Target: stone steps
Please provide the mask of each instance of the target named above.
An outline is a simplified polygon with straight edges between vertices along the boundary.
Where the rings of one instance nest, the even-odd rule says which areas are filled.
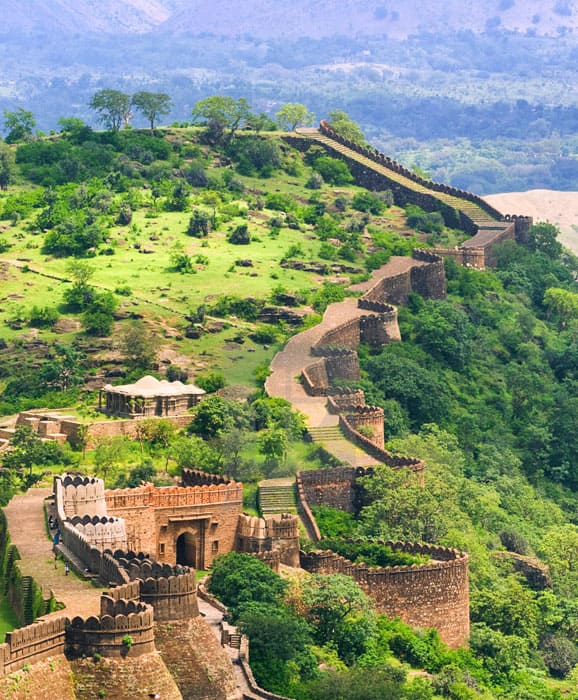
[[[325,427],[310,427],[307,431],[313,442],[321,442],[345,439],[340,427],[338,426],[329,426]]]
[[[283,513],[297,513],[297,508],[295,486],[295,480],[291,479],[278,479],[266,480],[259,483],[259,507],[263,515]]]

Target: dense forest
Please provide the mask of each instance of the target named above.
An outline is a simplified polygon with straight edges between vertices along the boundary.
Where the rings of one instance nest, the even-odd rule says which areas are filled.
[[[95,388],[103,381],[125,383],[149,372],[170,379],[192,380],[208,392],[181,435],[162,422],[144,425],[138,440],[104,439],[93,449],[42,442],[24,429],[17,431],[13,450],[2,454],[1,486],[4,502],[16,491],[68,466],[102,475],[109,486],[137,485],[143,479],[166,485],[185,466],[228,474],[245,482],[245,508],[255,514],[257,480],[334,463],[324,450],[303,441],[304,423],[285,401],[265,396],[262,386],[273,354],[289,336],[318,322],[327,305],[353,293],[348,289],[390,258],[418,247],[457,244],[465,234],[447,228],[440,214],[395,206],[390,191],[371,193],[353,185],[347,166],[316,147],[303,154],[281,139],[270,119],[254,113],[245,100],[219,97],[197,101],[185,127],[124,129],[94,92],[91,107],[111,122],[106,131],[97,131],[73,116],[61,121],[59,134],[37,139],[19,111],[11,144],[0,143],[5,180],[0,196],[0,273],[2,277],[0,348],[0,415],[34,407],[65,407],[89,421],[98,419]],[[370,564],[399,563],[380,547],[343,548],[343,536],[425,541],[463,549],[471,555],[471,648],[449,651],[433,630],[416,631],[376,613],[370,601],[348,577],[279,577],[251,557],[230,554],[214,566],[211,590],[229,606],[231,617],[251,638],[251,662],[258,681],[271,690],[305,700],[349,698],[570,700],[576,696],[578,657],[578,524],[576,515],[578,394],[578,261],[558,243],[553,225],[537,224],[526,248],[508,240],[496,250],[497,268],[480,272],[447,262],[448,299],[432,302],[414,294],[399,314],[402,340],[377,351],[361,347],[362,386],[369,402],[384,407],[388,449],[426,460],[424,487],[409,473],[382,468],[364,479],[365,505],[355,517],[327,509],[316,512],[327,546]],[[548,567],[552,585],[538,586],[514,571],[509,553]],[[291,311],[281,322],[266,320],[262,311],[271,306]],[[356,126],[341,112],[333,112],[334,125],[351,129]]]

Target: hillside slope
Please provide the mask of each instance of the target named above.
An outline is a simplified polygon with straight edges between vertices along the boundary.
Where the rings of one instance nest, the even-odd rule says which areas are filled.
[[[521,32],[534,31],[538,34],[556,35],[562,31],[572,31],[578,23],[578,11],[570,0],[526,0],[523,4],[510,0],[492,0],[484,4],[469,0],[449,0],[445,3],[393,0],[386,3],[381,0],[318,0],[297,0],[291,3],[271,0],[254,0],[249,3],[240,3],[229,0],[105,0],[97,4],[84,0],[57,0],[51,3],[46,0],[33,0],[25,6],[1,0],[0,7],[5,32],[55,32],[140,33],[150,31],[204,33],[234,36],[245,34],[265,38],[325,37],[335,35],[386,35],[400,37],[418,33],[443,33],[466,30],[478,33],[498,27]]]

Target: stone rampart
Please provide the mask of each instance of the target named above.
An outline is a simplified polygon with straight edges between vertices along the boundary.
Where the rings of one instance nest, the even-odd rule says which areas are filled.
[[[393,455],[385,449],[379,447],[369,438],[359,432],[354,425],[351,424],[346,416],[341,413],[339,415],[339,424],[345,436],[366,452],[381,462],[395,469],[408,468],[418,474],[422,474],[425,468],[425,463],[421,459],[403,456]]]
[[[179,619],[185,619],[198,616],[197,591],[195,573],[187,567],[162,564],[152,560],[142,553],[138,554],[131,552],[115,552],[114,557],[119,564],[127,573],[130,580],[139,582],[139,588],[138,599],[153,606],[155,614],[155,621],[167,621]]]
[[[428,299],[446,299],[447,293],[445,271],[443,258],[429,251],[415,249],[411,256],[416,260],[428,263],[425,265],[412,267],[410,271],[410,282],[411,290]]]
[[[324,505],[351,513],[359,512],[359,490],[356,484],[357,478],[374,473],[372,468],[337,467],[332,468],[298,472],[298,497],[302,508],[310,510],[310,506]]]
[[[85,536],[92,545],[101,551],[108,550],[122,549],[126,548],[127,542],[127,538],[123,519],[106,516],[94,516],[86,515],[82,517],[77,515],[70,519],[69,523]]]
[[[236,551],[261,555],[272,552],[278,553],[280,561],[288,566],[299,567],[299,537],[298,516],[286,513],[284,514],[268,515],[262,518],[244,514],[240,515],[237,533]]]
[[[80,422],[73,416],[64,415],[44,409],[38,409],[20,413],[17,419],[16,425],[24,425],[30,428],[41,437],[57,441],[61,443],[68,442],[74,445],[83,445],[90,449],[95,447],[102,438],[125,436],[135,440],[137,436],[139,423],[143,420],[169,420],[178,430],[185,427],[191,422],[191,416],[187,414],[179,416],[170,416],[163,418],[158,418],[154,416],[143,418],[102,421],[90,424]]]
[[[71,518],[78,515],[101,516],[106,515],[106,507],[104,481],[98,478],[69,474],[61,476],[56,476],[54,480],[54,490],[57,511],[60,517]]]
[[[306,367],[302,372],[302,383],[307,393],[311,396],[326,396],[329,386],[329,378],[328,380],[325,358]]]
[[[0,677],[22,669],[26,665],[30,665],[47,658],[64,654],[65,648],[65,616],[46,620],[40,620],[31,625],[6,633],[5,642],[0,645]]]
[[[360,406],[365,406],[365,397],[363,389],[356,389],[349,387],[330,387],[327,392],[328,400],[328,406],[333,407],[332,413],[336,413]]]
[[[112,511],[127,508],[171,508],[189,506],[216,504],[242,500],[242,485],[236,481],[223,484],[211,484],[195,487],[159,487],[149,484],[134,488],[111,490],[106,490],[106,499],[108,510]]]
[[[155,651],[154,638],[154,616],[152,606],[133,600],[115,599],[104,594],[101,598],[101,615],[84,618],[77,616],[66,622],[66,653],[71,659],[87,655],[99,654],[105,657],[136,657]]]
[[[493,218],[499,221],[503,218],[501,213],[480,197],[472,193],[440,183],[436,183],[420,177],[407,168],[381,153],[373,148],[361,146],[341,136],[335,132],[327,121],[322,120],[319,129],[322,134],[373,161],[378,165],[384,166],[414,182],[433,191],[453,196],[475,204]]]
[[[433,627],[437,629],[442,640],[452,648],[458,648],[467,644],[469,636],[469,592],[468,583],[469,561],[467,554],[451,549],[433,545],[378,541],[396,551],[429,556],[431,560],[427,564],[371,568],[363,564],[355,564],[331,551],[302,553],[301,566],[312,573],[329,574],[339,573],[353,577],[364,591],[374,599],[378,610],[391,618],[399,617],[410,626],[420,628]]]
[[[345,410],[345,419],[352,427],[355,431],[362,434],[368,439],[377,447],[383,450],[385,442],[384,439],[384,410],[380,407],[370,406],[347,407]]]
[[[181,482],[184,487],[204,486],[211,485],[229,484],[233,481],[227,475],[213,474],[194,469],[183,469],[181,475]]]

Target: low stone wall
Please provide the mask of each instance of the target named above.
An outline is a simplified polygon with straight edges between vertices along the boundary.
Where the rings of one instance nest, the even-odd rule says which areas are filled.
[[[190,469],[183,469],[181,475],[181,482],[183,487],[190,487],[212,485],[230,484],[233,480],[225,475],[207,473],[200,470]]]
[[[468,585],[469,561],[467,554],[457,550],[433,545],[402,542],[377,541],[396,551],[430,556],[430,562],[420,565],[371,568],[363,564],[355,564],[331,551],[302,553],[301,566],[312,573],[329,574],[339,573],[353,577],[364,591],[374,599],[378,610],[391,618],[398,617],[411,626],[419,628],[433,627],[438,630],[441,639],[453,649],[467,645],[469,637],[469,589]]]
[[[300,472],[302,471],[296,473],[296,484],[298,511],[302,522],[307,532],[309,539],[314,542],[318,542],[321,538],[321,534],[308,502],[305,488],[303,482],[302,475],[310,472]]]
[[[418,458],[394,455],[384,449],[379,447],[370,439],[360,433],[348,420],[346,416],[341,413],[339,415],[339,424],[346,437],[359,446],[359,447],[379,461],[395,469],[405,468],[409,468],[416,473],[423,473],[425,466],[424,461]]]
[[[26,665],[30,665],[47,658],[63,654],[65,650],[65,617],[59,617],[48,620],[38,621],[31,625],[6,633],[5,642],[0,645],[0,677],[22,669]]]

